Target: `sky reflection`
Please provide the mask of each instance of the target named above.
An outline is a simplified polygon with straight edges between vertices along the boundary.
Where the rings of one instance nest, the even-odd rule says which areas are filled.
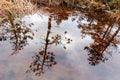
[[[119,50],[120,52],[120,47],[117,43],[118,47],[118,48],[111,47],[115,50],[112,52],[112,56],[109,56],[109,60],[104,63],[100,62],[97,66],[94,66],[94,67],[90,65],[88,60],[86,60],[90,57],[88,55],[88,51],[83,49],[87,46],[91,46],[89,45],[95,42],[93,35],[85,33],[86,34],[82,33],[82,30],[86,30],[86,32],[90,30],[88,29],[84,29],[85,27],[78,28],[78,21],[77,21],[79,17],[76,18],[76,20],[72,21],[75,16],[68,16],[58,24],[54,18],[51,18],[50,26],[49,27],[49,22],[50,16],[46,15],[41,15],[35,14],[33,15],[26,16],[21,20],[27,25],[31,24],[33,25],[29,27],[32,33],[34,33],[33,39],[28,39],[27,41],[28,45],[24,46],[24,48],[20,50],[19,51],[20,54],[10,55],[10,53],[14,51],[13,50],[12,43],[10,43],[10,40],[8,40],[0,42],[0,68],[0,79],[5,80],[76,80],[80,79],[85,80],[119,80],[120,76],[119,74],[120,72],[119,67],[120,69],[120,65],[119,61],[120,57]],[[31,63],[34,59],[31,57],[38,55],[39,51],[40,53],[42,51],[45,53],[51,52],[54,53],[57,64],[53,66],[50,70],[45,71],[45,73],[40,76],[35,76],[34,71],[32,72],[25,72],[28,70]],[[57,34],[61,36],[61,38],[55,41],[53,40],[57,38],[54,38]],[[72,41],[71,42],[67,44],[67,39],[66,41],[65,36],[68,40],[69,37]],[[86,24],[86,23],[89,24],[89,22],[87,23],[87,20],[85,21],[82,20],[81,23]],[[56,42],[60,42],[60,44],[56,46]],[[42,57],[46,59],[43,55]],[[65,49],[63,48],[66,47]]]

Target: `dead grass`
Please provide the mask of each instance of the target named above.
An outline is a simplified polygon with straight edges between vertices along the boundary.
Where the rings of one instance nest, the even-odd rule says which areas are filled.
[[[36,12],[37,10],[37,9],[36,5],[34,5],[30,2],[29,2],[26,0],[0,0],[0,18],[1,18],[5,17],[3,18],[8,17],[12,17],[16,18],[17,17],[21,17],[27,14],[32,14]]]

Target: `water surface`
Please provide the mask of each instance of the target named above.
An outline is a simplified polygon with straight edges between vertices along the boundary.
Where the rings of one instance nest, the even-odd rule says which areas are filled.
[[[119,61],[120,59],[120,54],[119,35],[120,37],[119,30],[119,24],[118,26],[115,22],[112,27],[111,25],[110,27],[108,23],[105,23],[101,24],[98,19],[89,20],[89,17],[85,16],[84,14],[77,12],[76,13],[80,15],[72,14],[63,14],[65,15],[59,14],[44,14],[38,13],[31,15],[26,16],[22,18],[22,20],[17,19],[16,18],[15,23],[17,27],[14,28],[10,27],[8,23],[0,26],[0,48],[0,79],[3,80],[119,80],[120,76],[120,69],[119,71],[120,65]]]

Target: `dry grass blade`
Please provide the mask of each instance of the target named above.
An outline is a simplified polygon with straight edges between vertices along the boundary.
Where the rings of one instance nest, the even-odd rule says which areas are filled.
[[[14,1],[10,0],[0,0],[0,18],[6,17],[10,17],[11,16],[15,18],[16,17],[21,17],[27,14],[32,14],[36,12],[37,11],[37,7],[30,2],[26,0],[12,0]]]
[[[14,5],[15,3],[16,7],[19,11],[19,14],[21,12],[23,14],[32,14],[36,12],[38,10],[36,5],[33,5],[30,1],[26,0],[14,0]]]

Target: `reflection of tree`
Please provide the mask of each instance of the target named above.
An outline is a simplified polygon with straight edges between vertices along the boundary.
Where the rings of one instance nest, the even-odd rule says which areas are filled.
[[[100,19],[99,15],[97,18],[98,18],[95,24],[92,22],[96,21],[94,19],[96,16],[93,18],[93,16],[91,20],[90,18],[90,22],[89,25],[79,25],[79,27],[82,27],[82,33],[84,34],[91,35],[94,41],[94,42],[89,45],[91,46],[86,46],[85,49],[88,50],[89,54],[88,55],[89,64],[94,65],[94,66],[98,64],[102,61],[103,62],[107,60],[109,60],[104,56],[106,55],[103,53],[108,52],[110,51],[107,49],[110,45],[116,46],[116,45],[118,42],[116,38],[116,37],[119,32],[120,28],[118,25],[118,29],[116,31],[112,31],[115,29],[114,24],[118,24],[113,22],[115,21],[109,19],[109,22],[107,17],[106,19],[102,17]],[[104,19],[101,19],[102,18]]]
[[[120,27],[119,27],[116,32],[112,35],[110,34],[108,34],[107,35],[105,31],[105,35],[103,37],[99,37],[102,35],[94,34],[90,33],[92,36],[94,40],[94,44],[93,42],[89,47],[85,47],[85,50],[86,48],[89,52],[88,56],[89,55],[88,61],[89,59],[89,63],[92,65],[95,65],[99,63],[101,61],[105,62],[104,61],[108,59],[104,56],[104,53],[110,45],[111,43],[116,46],[116,42],[115,38],[118,33],[120,29]],[[110,33],[110,32],[106,32],[108,33]]]
[[[17,53],[19,50],[24,49],[22,48],[28,44],[27,41],[28,37],[29,39],[33,39],[32,34],[33,36],[33,34],[30,29],[23,24],[22,24],[21,20],[17,19],[19,20],[15,20],[11,18],[13,17],[9,17],[7,22],[7,19],[6,21],[3,25],[3,22],[0,28],[2,29],[2,30],[0,34],[0,41],[4,41],[8,39],[10,39],[12,44],[13,44],[13,50],[15,50],[11,53],[13,54]]]
[[[56,64],[55,58],[55,54],[54,56],[53,52],[51,52],[47,51],[47,50],[49,43],[49,39],[48,39],[50,34],[51,28],[51,18],[50,16],[48,23],[48,28],[45,41],[46,43],[45,42],[45,46],[42,51],[41,49],[38,53],[38,54],[33,57],[34,59],[30,66],[31,71],[35,72],[36,75],[42,75],[40,74],[44,73],[44,67],[49,67],[47,68],[53,67],[51,66]]]
[[[30,65],[30,71],[34,72],[37,76],[39,76],[44,73],[47,69],[49,69],[58,62],[55,61],[55,56],[53,52],[49,51],[48,52],[48,47],[53,44],[56,43],[54,44],[59,44],[62,38],[61,35],[58,34],[53,37],[52,36],[52,40],[49,40],[50,35],[51,31],[51,22],[52,18],[50,15],[48,22],[48,28],[45,40],[45,44],[43,48],[37,53],[39,54],[37,54],[32,58],[34,59],[32,63]],[[67,43],[70,43],[71,41],[71,39],[70,38],[66,38],[67,40],[66,44]],[[67,33],[66,31],[65,34]]]

